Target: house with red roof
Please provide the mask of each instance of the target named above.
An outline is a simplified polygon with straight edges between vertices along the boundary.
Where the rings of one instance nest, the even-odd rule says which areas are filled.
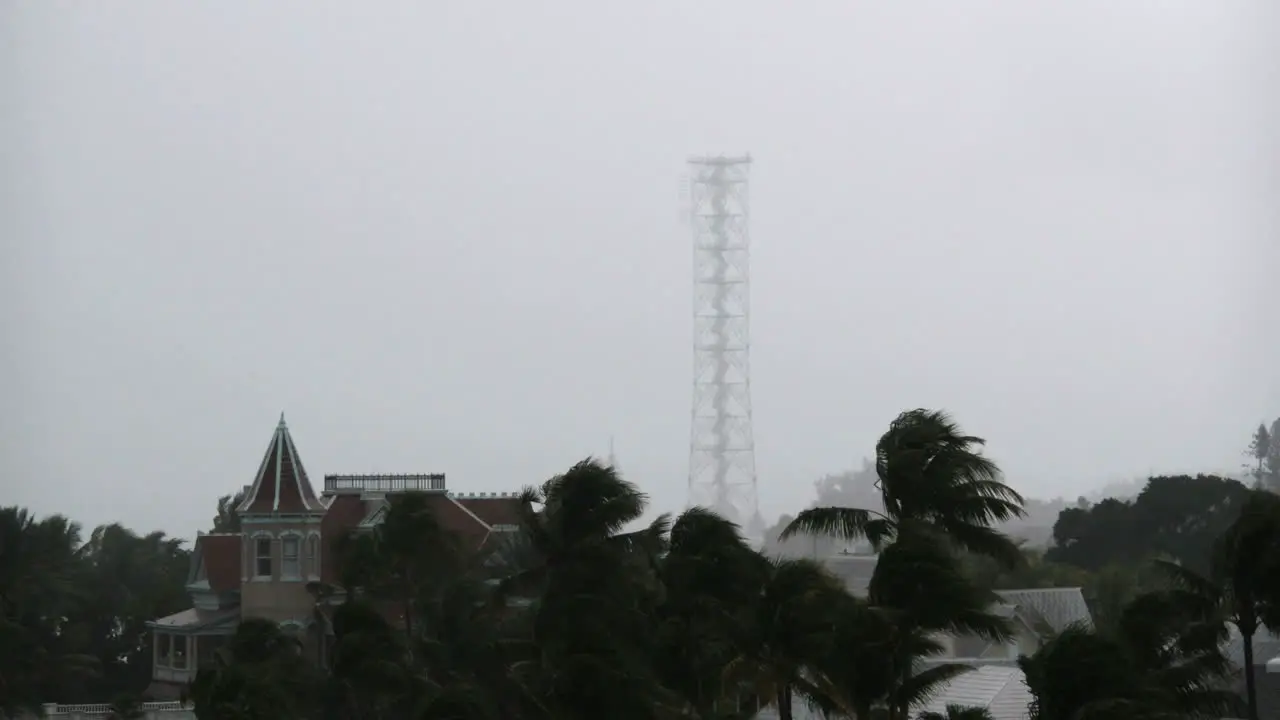
[[[423,493],[443,526],[456,533],[466,545],[479,549],[496,534],[517,530],[520,506],[517,492],[459,495],[448,491],[444,474],[378,475],[325,475],[321,494],[316,494],[282,415],[251,484],[246,487],[236,511],[240,521],[240,533],[198,535],[193,551],[187,586],[192,608],[148,623],[153,637],[154,669],[150,695],[159,698],[178,698],[201,666],[212,662],[215,652],[227,643],[242,618],[266,618],[299,635],[308,654],[323,664],[329,629],[317,609],[316,586],[326,586],[334,590],[325,602],[340,602],[346,595],[341,587],[336,545],[347,533],[375,528],[386,511],[389,498],[401,493]]]

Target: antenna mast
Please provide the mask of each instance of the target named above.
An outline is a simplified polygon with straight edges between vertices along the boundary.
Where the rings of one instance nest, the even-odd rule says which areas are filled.
[[[693,293],[694,355],[688,504],[707,507],[740,525],[748,539],[758,540],[765,530],[758,509],[749,373],[749,277],[748,178],[751,156],[728,157],[721,155],[689,158],[689,218],[693,242]]]

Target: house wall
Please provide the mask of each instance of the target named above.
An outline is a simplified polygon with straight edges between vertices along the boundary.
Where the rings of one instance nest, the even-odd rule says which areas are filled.
[[[314,601],[307,589],[307,583],[319,580],[322,546],[320,536],[320,517],[253,520],[246,518],[242,528],[241,587],[240,605],[242,618],[259,617],[281,622],[294,621],[304,624],[310,622],[313,613]],[[271,571],[269,575],[260,575],[258,553],[260,541],[269,541],[271,550]],[[297,572],[287,572],[284,554],[287,539],[297,540]]]

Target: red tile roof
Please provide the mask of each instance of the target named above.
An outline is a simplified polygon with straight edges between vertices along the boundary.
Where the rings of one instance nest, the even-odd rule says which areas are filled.
[[[321,578],[323,582],[339,586],[341,578],[341,569],[337,550],[343,535],[359,525],[367,513],[366,503],[359,495],[343,495],[334,497],[321,521],[322,546],[321,557]]]
[[[198,536],[196,544],[204,566],[204,571],[211,590],[217,593],[223,593],[239,589],[241,580],[241,536],[237,534],[215,534]]]
[[[456,501],[476,515],[489,526],[502,525],[517,525],[521,523],[520,510],[520,499],[515,497],[455,497]]]
[[[493,525],[518,523],[518,500],[514,497],[482,498],[456,498],[444,493],[426,493],[426,503],[444,529],[457,535],[463,544],[464,550],[475,551],[484,545],[492,530]],[[355,494],[340,494],[335,496],[321,522],[323,540],[321,580],[329,584],[340,585],[341,568],[337,550],[342,536],[360,525],[375,514],[384,501],[380,499],[368,501]]]
[[[324,513],[324,506],[317,497],[309,481],[282,414],[254,481],[237,511],[241,513]]]

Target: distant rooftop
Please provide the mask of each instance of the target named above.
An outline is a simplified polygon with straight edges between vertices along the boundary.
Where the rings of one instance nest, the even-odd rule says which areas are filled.
[[[443,492],[447,490],[445,473],[431,473],[429,474],[383,474],[361,475],[325,475],[323,494],[328,495],[343,494],[413,492]]]

